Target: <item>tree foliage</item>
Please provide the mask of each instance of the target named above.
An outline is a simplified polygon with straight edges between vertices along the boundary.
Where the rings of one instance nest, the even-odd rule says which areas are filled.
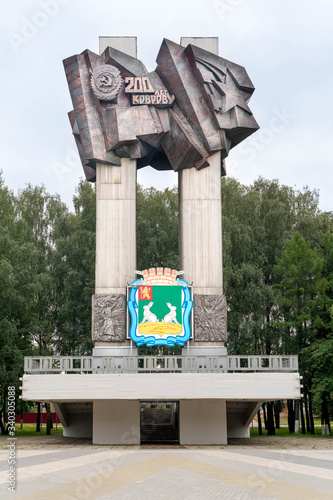
[[[137,194],[137,267],[141,270],[153,267],[166,267],[178,269],[179,258],[178,253],[178,196],[176,188],[159,191],[154,188],[144,189],[138,185]]]
[[[319,212],[319,193],[306,187],[302,191],[260,178],[250,186],[245,186],[231,178],[223,178],[222,183],[223,254],[224,286],[228,307],[228,350],[230,354],[299,354],[305,393],[308,399],[314,398],[315,406],[325,403],[332,412],[332,317],[333,295],[333,214]],[[74,197],[74,211],[70,212],[57,195],[49,195],[43,186],[27,186],[16,194],[9,190],[0,176],[0,334],[0,359],[1,409],[6,407],[6,390],[9,385],[19,386],[18,378],[23,374],[23,356],[34,354],[84,355],[91,353],[91,299],[94,289],[96,204],[94,187],[86,182],[80,182]],[[141,270],[156,266],[178,268],[178,194],[176,188],[162,191],[137,187],[137,268]]]
[[[270,181],[260,178],[250,186],[244,186],[232,179],[227,178],[222,180],[223,220],[223,231],[224,287],[228,305],[228,349],[230,354],[298,354],[306,399],[311,401],[313,394],[316,407],[319,412],[319,403],[325,400],[332,412],[332,389],[324,373],[330,374],[333,367],[333,357],[329,356],[332,327],[331,311],[333,300],[333,213],[321,213],[318,208],[319,197],[317,191],[312,191],[305,187],[302,192],[286,186],[281,186],[277,180]],[[318,359],[325,363],[325,369],[320,369]]]
[[[94,293],[96,210],[95,191],[88,182],[81,182],[74,197],[74,213],[67,212],[56,227],[55,238],[55,248],[53,253],[51,273],[54,281],[54,292],[56,297],[52,314],[55,336],[55,349],[60,355],[85,354],[90,354],[92,349],[91,334],[91,298]]]

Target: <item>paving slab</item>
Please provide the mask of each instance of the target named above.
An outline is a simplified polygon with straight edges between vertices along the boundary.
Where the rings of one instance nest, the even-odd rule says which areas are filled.
[[[8,491],[8,462],[9,450],[5,447],[7,437],[0,438],[0,499],[5,500],[145,500],[153,499],[192,500],[238,499],[325,500],[333,499],[333,440],[316,438],[295,439],[287,449],[288,439],[266,439],[234,440],[224,447],[216,446],[164,446],[160,445],[117,447],[93,445],[89,440],[67,439],[57,435],[18,438],[16,448],[16,492]]]

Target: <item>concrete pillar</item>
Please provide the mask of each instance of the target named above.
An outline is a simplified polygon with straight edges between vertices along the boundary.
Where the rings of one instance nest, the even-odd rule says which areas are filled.
[[[189,44],[192,44],[217,55],[219,54],[219,41],[218,37],[181,37],[180,44],[181,45],[185,47]]]
[[[140,444],[140,402],[131,400],[95,400],[93,403],[93,444],[126,445],[136,445]]]
[[[118,36],[99,36],[99,54],[102,54],[107,47],[109,46],[113,48],[123,52],[133,57],[137,58],[137,37],[129,36],[122,37]]]
[[[117,349],[128,346],[129,342],[126,338],[126,285],[135,279],[136,261],[136,200],[137,168],[136,161],[129,158],[121,158],[121,167],[97,163],[96,170],[96,238],[95,291],[92,307],[93,311],[92,330],[92,335],[95,348],[111,347],[114,355],[118,354]],[[137,58],[137,42],[136,37],[100,37],[100,54],[108,45]]]
[[[126,284],[135,278],[136,260],[136,161],[128,158],[121,158],[121,167],[101,164],[96,165],[96,253],[95,286],[95,294],[124,294],[126,290]]]
[[[189,282],[194,284],[193,294],[212,295],[221,295],[223,291],[222,258],[222,229],[221,206],[221,174],[220,151],[209,158],[210,166],[201,170],[195,168],[185,169],[179,173],[179,197],[180,227],[180,268],[185,271],[185,279]]]
[[[180,445],[223,445],[227,444],[227,430],[226,407],[226,401],[222,400],[180,400]]]
[[[221,350],[221,354],[225,353],[223,348],[226,337],[226,302],[223,293],[222,251],[221,177],[221,153],[217,152],[207,159],[211,166],[198,170],[194,167],[182,170],[179,174],[179,195],[180,229],[179,241],[180,247],[180,268],[185,271],[185,278],[189,283],[193,283],[194,307],[194,336],[189,346],[206,348],[213,347]],[[182,47],[191,43],[218,55],[218,38],[184,37],[180,39]]]
[[[92,328],[92,335],[95,348],[110,347],[114,355],[118,354],[115,350],[125,346],[129,349],[130,340],[126,340],[126,285],[135,278],[136,260],[136,184],[137,174],[136,161],[128,158],[122,158],[120,167],[101,164],[96,164],[96,251],[95,274],[95,293],[92,306],[93,313]]]

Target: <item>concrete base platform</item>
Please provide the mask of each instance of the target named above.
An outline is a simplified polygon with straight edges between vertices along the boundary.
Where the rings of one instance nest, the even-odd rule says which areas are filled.
[[[140,401],[163,402],[179,402],[179,443],[186,445],[226,445],[228,437],[236,438],[249,437],[249,425],[263,401],[286,399],[296,399],[300,397],[300,379],[298,373],[115,373],[111,374],[23,375],[23,400],[51,401],[64,427],[64,435],[70,437],[92,437],[94,444],[125,445],[140,445]]]
[[[90,406],[91,412],[84,411],[85,403],[68,404],[64,403],[60,405],[53,401],[58,416],[64,427],[64,436],[79,438],[92,438],[94,444],[125,445],[137,445],[141,444],[140,419],[140,401],[130,400],[96,400]],[[249,437],[249,426],[257,410],[263,402],[241,402],[236,410],[235,403],[219,400],[181,400],[179,406],[179,445],[226,445],[228,438],[240,438]],[[66,419],[63,418],[66,412]]]

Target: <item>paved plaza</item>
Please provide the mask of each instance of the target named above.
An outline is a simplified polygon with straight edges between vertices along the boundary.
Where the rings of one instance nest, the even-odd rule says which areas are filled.
[[[15,499],[34,500],[84,500],[197,499],[247,499],[288,499],[317,500],[333,499],[333,449],[316,449],[315,443],[311,448],[301,449],[297,447],[286,449],[275,447],[266,448],[261,446],[193,447],[96,447],[87,442],[79,442],[75,447],[71,442],[66,446],[47,445],[50,441],[45,440],[45,448],[40,442],[37,449],[29,449],[29,443],[16,449],[17,469],[16,493],[8,491],[8,451],[3,440],[0,452],[0,499],[5,500]]]

